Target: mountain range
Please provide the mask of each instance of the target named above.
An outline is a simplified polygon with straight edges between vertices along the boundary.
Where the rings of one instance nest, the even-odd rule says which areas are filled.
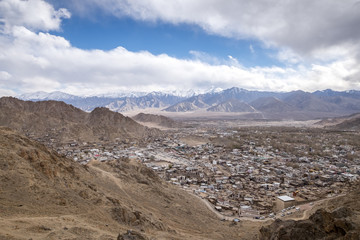
[[[152,108],[161,110],[167,112],[192,112],[201,110],[211,112],[254,112],[261,113],[262,118],[271,119],[308,119],[341,116],[360,112],[360,91],[353,90],[349,91],[338,91],[328,90],[312,92],[296,91],[286,92],[251,91],[234,87],[224,90],[214,89],[206,93],[189,95],[159,92],[153,92],[145,94],[133,93],[128,93],[126,96],[119,94],[123,97],[115,97],[116,94],[98,96],[82,97],[59,92],[48,93],[40,92],[32,94],[26,94],[18,96],[19,99],[36,101],[53,100],[63,101],[85,111],[91,111],[97,107],[106,107],[113,111],[117,112],[138,111],[143,109]]]

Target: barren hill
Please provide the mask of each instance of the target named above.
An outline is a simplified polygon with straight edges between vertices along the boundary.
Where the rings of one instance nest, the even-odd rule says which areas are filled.
[[[261,232],[260,239],[263,240],[289,239],[293,240],[314,239],[314,240],[321,239],[360,239],[360,205],[358,200],[360,196],[360,191],[356,182],[354,191],[345,196],[343,196],[327,201],[322,205],[307,219],[297,221],[291,220],[282,220],[278,219],[270,225],[262,227],[260,231]]]
[[[170,118],[160,115],[148,114],[142,113],[140,113],[131,118],[133,118],[136,121],[143,123],[152,123],[158,125],[162,127],[173,128],[179,127],[181,125],[180,123],[175,121]]]
[[[352,118],[346,119],[342,122],[333,126],[333,128],[340,130],[346,130],[355,131],[359,131],[360,129],[360,117],[358,114],[358,117],[354,117]]]
[[[259,226],[244,222],[240,225],[220,221],[199,199],[177,188],[162,181],[154,172],[135,162],[124,159],[105,163],[93,162],[84,166],[65,158],[61,157],[40,144],[5,128],[0,128],[0,239],[116,239],[119,233],[125,234],[129,229],[133,230],[128,235],[141,236],[134,239],[255,239]]]
[[[123,116],[122,114],[113,112],[105,108],[96,108],[90,114],[63,102],[53,101],[46,101],[38,102],[24,101],[13,98],[4,97],[0,99],[0,125],[5,126],[36,137],[42,137],[46,135],[51,135],[51,137],[60,141],[66,141],[73,139],[81,141],[112,140],[116,138],[141,138],[153,131],[137,123],[130,118]]]
[[[316,123],[316,125],[322,126],[335,129],[342,130],[351,130],[353,131],[360,130],[360,113],[356,113],[348,116],[339,117],[335,118],[330,118],[324,119]]]
[[[235,99],[231,99],[231,100],[226,101],[214,106],[207,109],[207,111],[216,112],[256,112],[256,111],[253,107],[246,103],[240,100]]]

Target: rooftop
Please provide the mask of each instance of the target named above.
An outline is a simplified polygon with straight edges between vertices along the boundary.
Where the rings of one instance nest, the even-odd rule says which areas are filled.
[[[282,196],[278,196],[277,198],[285,202],[290,201],[294,201],[295,199],[288,196],[284,196],[286,195]]]

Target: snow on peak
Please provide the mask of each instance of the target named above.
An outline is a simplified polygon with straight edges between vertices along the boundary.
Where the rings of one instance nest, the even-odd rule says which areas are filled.
[[[134,92],[118,91],[116,92],[111,92],[100,94],[94,94],[87,96],[90,97],[94,97],[111,98],[115,98],[132,97],[139,97],[144,96],[148,94],[147,92]]]
[[[53,92],[49,93],[43,91],[39,91],[37,92],[31,93],[27,93],[19,95],[18,98],[24,100],[57,100],[72,99],[77,98],[76,96],[62,92],[58,91]]]
[[[39,92],[29,93],[27,93],[16,96],[20,99],[25,100],[31,100],[35,99],[40,100],[46,99],[49,93],[41,91],[37,91]]]

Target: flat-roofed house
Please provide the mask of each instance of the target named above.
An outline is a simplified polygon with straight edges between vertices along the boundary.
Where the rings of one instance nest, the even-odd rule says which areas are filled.
[[[276,210],[278,211],[291,206],[295,205],[295,199],[291,197],[284,195],[282,196],[278,196],[276,199]]]

